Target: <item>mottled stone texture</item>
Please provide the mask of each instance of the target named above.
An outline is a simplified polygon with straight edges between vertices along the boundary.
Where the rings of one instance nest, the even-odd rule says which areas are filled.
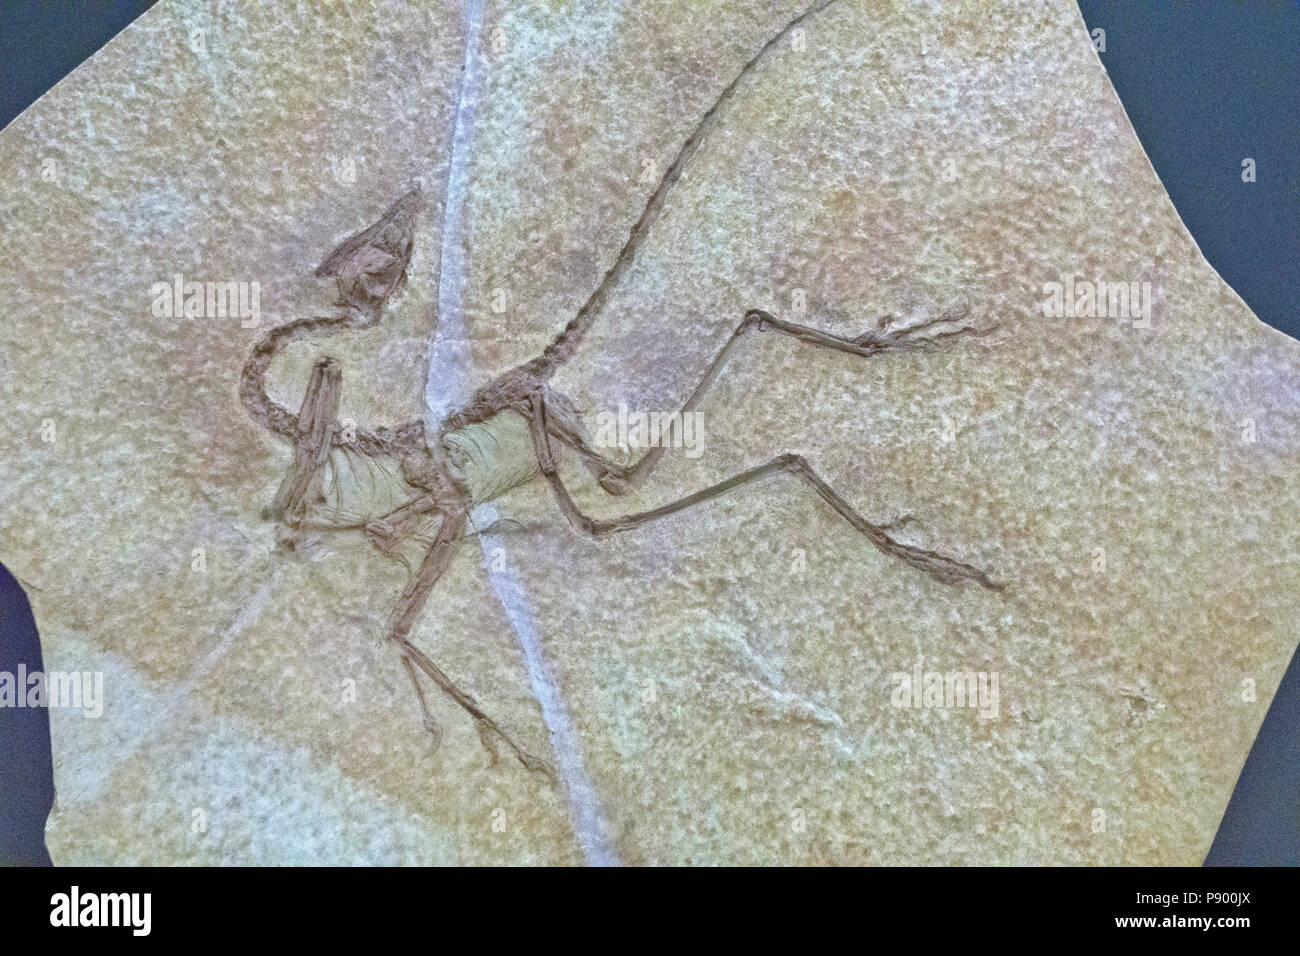
[[[693,461],[676,451],[634,497],[611,500],[571,461],[563,466],[581,505],[601,517],[651,507],[783,452],[798,452],[873,521],[915,514],[899,536],[988,568],[1007,590],[941,585],[878,552],[793,479],[774,480],[632,534],[594,543],[570,532],[538,481],[496,503],[523,527],[491,551],[465,543],[417,631],[419,643],[529,748],[548,753],[548,735],[513,625],[493,587],[493,557],[519,581],[620,860],[631,863],[1200,863],[1297,637],[1300,346],[1260,324],[1200,256],[1144,156],[1071,3],[838,3],[758,66],[676,189],[636,264],[559,385],[587,411],[673,409],[749,307],[799,320],[849,335],[888,312],[914,323],[962,301],[996,335],[935,353],[855,358],[756,333],[703,405],[706,453]],[[433,697],[448,734],[435,754],[382,624],[407,572],[358,543],[320,541],[302,559],[279,553],[265,513],[291,453],[252,423],[237,400],[238,370],[265,327],[330,309],[336,290],[310,273],[330,249],[418,182],[428,197],[407,285],[378,328],[295,345],[272,369],[272,394],[295,410],[314,359],[329,353],[344,367],[343,415],[368,426],[420,417],[445,247],[464,254],[458,289],[472,385],[536,354],[590,293],[686,135],[747,59],[803,7],[795,2],[504,4],[481,14],[481,99],[462,155],[459,231],[443,239],[450,147],[467,32],[466,10],[441,4],[159,4],[0,135],[0,415],[0,558],[29,585],[50,669],[103,671],[109,700],[101,720],[53,713],[58,802],[48,838],[56,862],[582,862],[568,791],[487,756],[463,711]],[[238,319],[156,319],[149,287],[178,273],[199,281],[258,281],[263,329],[241,329]],[[1043,285],[1065,277],[1151,283],[1153,320],[1045,318]],[[999,712],[891,707],[893,672],[996,671]]]

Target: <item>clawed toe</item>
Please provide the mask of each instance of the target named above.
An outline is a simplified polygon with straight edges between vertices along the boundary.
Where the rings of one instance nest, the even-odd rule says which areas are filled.
[[[918,519],[914,515],[909,513],[901,516],[886,524],[879,526],[882,531],[891,531],[899,529],[909,524],[913,524],[918,523]]]
[[[934,327],[957,322],[965,318],[970,312],[969,303],[946,310],[939,316],[921,321],[906,327],[897,327],[897,317],[891,313],[876,319],[876,327],[865,332],[850,341],[862,348],[876,347],[880,350],[918,351],[936,348],[946,340],[960,336],[982,337],[995,330],[997,326],[993,325],[982,328],[967,326],[939,331],[926,335],[918,334]]]
[[[425,714],[423,721],[424,727],[431,735],[433,739],[432,750],[435,754],[440,749],[443,738],[443,729],[439,723],[433,719],[431,715]]]
[[[556,779],[552,768],[548,763],[523,749],[492,720],[485,715],[476,718],[475,723],[481,742],[490,755],[490,765],[495,766],[499,759],[497,741],[504,743],[528,771],[540,773],[553,783]]]
[[[977,583],[988,590],[1001,591],[1006,586],[992,580],[986,572],[974,566],[942,554],[899,542],[890,536],[888,532],[904,523],[917,520],[912,516],[906,515],[889,524],[875,527],[867,531],[873,543],[884,553],[899,560],[945,584],[954,584],[969,580]]]
[[[541,774],[553,783],[555,782],[555,776],[553,768],[545,761],[526,753],[519,754],[519,759],[522,765],[530,772],[535,772]]]

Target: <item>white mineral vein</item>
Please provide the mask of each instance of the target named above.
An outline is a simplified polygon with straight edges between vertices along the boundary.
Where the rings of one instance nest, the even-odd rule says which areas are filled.
[[[463,215],[467,192],[474,123],[481,89],[480,49],[483,20],[483,0],[466,2],[466,45],[451,150],[444,214],[438,294],[438,323],[430,346],[428,375],[425,390],[426,433],[431,437],[438,421],[470,395],[471,353],[465,331],[463,294],[465,266],[463,250]],[[614,866],[619,862],[611,842],[601,802],[586,772],[581,744],[563,698],[550,673],[541,648],[538,630],[524,588],[507,560],[505,570],[491,572],[491,583],[519,641],[534,695],[540,704],[554,750],[556,769],[567,800],[574,829],[589,864]],[[497,519],[496,509],[490,504],[477,508],[472,518],[478,528],[488,527]],[[496,535],[479,535],[485,555],[505,546]]]

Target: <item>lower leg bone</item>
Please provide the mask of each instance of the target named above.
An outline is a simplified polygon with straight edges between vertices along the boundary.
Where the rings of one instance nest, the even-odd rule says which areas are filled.
[[[719,377],[727,360],[738,341],[750,330],[770,330],[793,338],[805,344],[866,357],[889,351],[928,351],[936,349],[949,339],[963,336],[980,337],[993,331],[994,327],[978,328],[966,326],[925,336],[916,336],[916,332],[939,324],[955,322],[965,317],[969,307],[962,307],[909,327],[891,328],[888,315],[877,321],[878,328],[852,338],[835,335],[812,327],[786,321],[761,310],[749,311],[711,363],[704,375],[681,408],[682,416],[694,409]],[[602,489],[611,494],[622,494],[644,482],[666,452],[666,447],[650,448],[633,466],[608,468],[599,478]],[[567,444],[577,449],[591,467],[596,454],[563,436],[558,436]],[[548,427],[554,435],[555,429],[553,423]]]
[[[993,582],[985,572],[973,566],[938,553],[898,542],[888,532],[889,526],[875,526],[860,515],[798,455],[784,455],[687,496],[654,509],[605,520],[594,519],[582,513],[573,500],[558,473],[551,450],[545,423],[545,405],[539,397],[534,403],[533,436],[541,472],[550,485],[561,511],[576,529],[592,537],[630,530],[639,526],[700,505],[733,489],[782,473],[793,474],[810,487],[854,528],[866,536],[879,550],[945,583],[972,580],[991,590],[1001,590],[1003,585]]]
[[[450,562],[465,523],[465,513],[459,512],[446,515],[434,541],[418,571],[403,593],[391,616],[387,631],[389,639],[397,644],[412,680],[416,680],[415,667],[423,672],[433,683],[472,717],[485,747],[496,757],[495,743],[499,741],[507,746],[527,769],[553,777],[551,769],[544,761],[527,752],[478,706],[478,702],[461,688],[409,639],[410,630],[422,611],[433,587]],[[427,725],[438,737],[440,730],[431,715],[421,691],[419,695],[423,715]]]

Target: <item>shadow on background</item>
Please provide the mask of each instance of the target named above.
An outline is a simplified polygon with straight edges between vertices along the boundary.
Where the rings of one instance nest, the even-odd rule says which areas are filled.
[[[1300,4],[1289,2],[1198,4],[1156,1],[1078,0],[1088,26],[1105,30],[1106,49],[1101,58],[1143,145],[1179,213],[1208,260],[1262,320],[1300,339],[1300,275],[1300,41]],[[1300,656],[1294,657],[1245,765],[1206,864],[1300,864]],[[0,6],[0,128],[152,5],[155,0],[69,3],[50,0],[5,0]],[[0,708],[0,862],[48,863],[43,827],[54,795],[47,711]],[[41,651],[29,605],[12,576],[0,569],[0,671],[41,668]],[[1254,159],[1257,182],[1241,182],[1242,160]]]
[[[1300,3],[1295,0],[1255,0],[1251,2],[1193,3],[1162,0],[1078,0],[1088,28],[1105,30],[1106,50],[1099,55],[1146,152],[1179,213],[1207,260],[1263,321],[1300,340],[1300,98]],[[1254,159],[1256,182],[1242,182],[1243,160]]]
[[[0,706],[0,865],[25,864],[51,864],[44,842],[45,823],[54,799],[54,787],[48,709],[41,707],[35,708]],[[8,571],[0,566],[0,671],[17,676],[21,672],[43,671],[41,648],[30,606],[18,583]]]
[[[1106,51],[1099,54],[1142,144],[1181,217],[1210,264],[1264,322],[1300,340],[1300,98],[1300,3],[1290,0],[1201,4],[1166,0],[1078,0],[1088,28],[1105,30]],[[1300,864],[1300,651],[1292,659],[1242,771],[1206,864]],[[1242,182],[1242,161],[1255,160],[1256,182]]]
[[[0,129],[9,124],[12,119],[151,6],[157,0],[87,0],[75,3],[56,0],[0,0]],[[0,864],[50,864],[44,840],[45,825],[54,797],[48,710],[0,707]],[[16,674],[21,664],[28,671],[43,670],[41,649],[29,602],[13,576],[0,565],[0,672]]]

